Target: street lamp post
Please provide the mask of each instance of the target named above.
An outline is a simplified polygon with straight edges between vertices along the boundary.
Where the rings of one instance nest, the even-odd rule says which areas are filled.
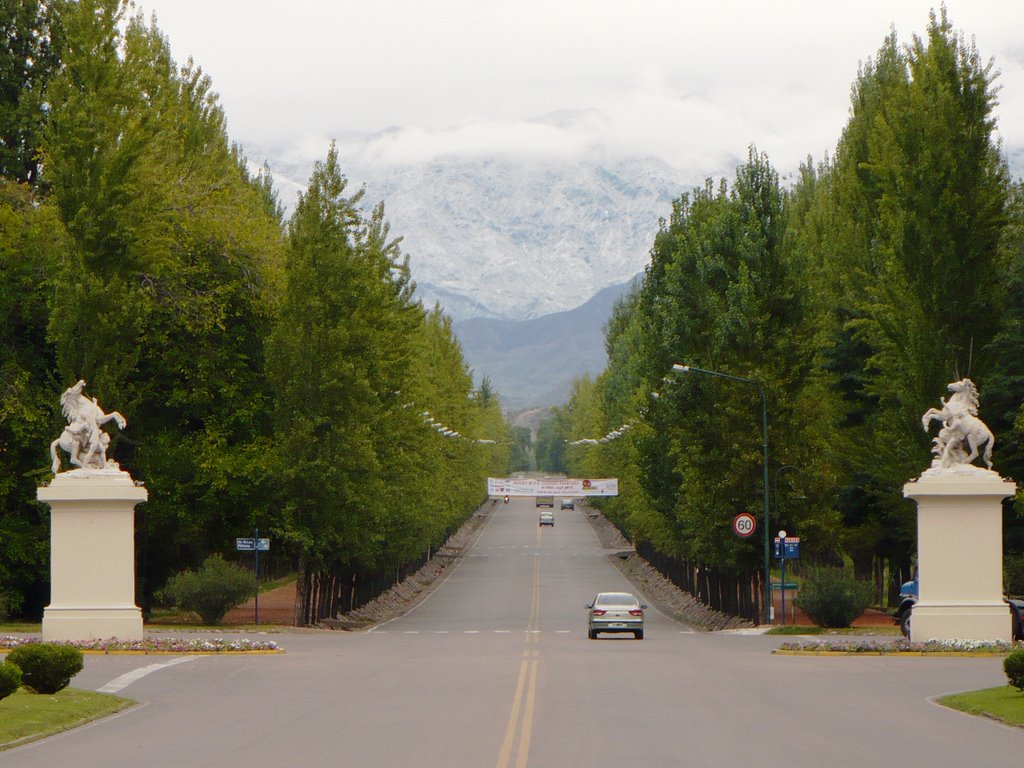
[[[756,381],[746,378],[676,363],[672,367],[673,371],[684,373],[695,372],[750,384],[756,387],[761,397],[762,411],[761,425],[762,435],[763,469],[763,480],[764,576],[764,620],[766,624],[771,622],[770,612],[771,596],[770,563],[770,552],[771,540],[769,526],[769,484],[767,406],[765,393],[763,387]]]

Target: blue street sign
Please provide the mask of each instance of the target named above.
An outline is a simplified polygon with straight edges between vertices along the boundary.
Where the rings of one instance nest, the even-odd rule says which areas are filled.
[[[799,551],[800,537],[787,537],[783,540],[775,536],[774,543],[774,557],[777,559],[799,559]]]
[[[236,551],[256,551],[256,539],[252,538],[236,538]],[[268,544],[267,548],[269,549],[269,539]]]
[[[269,551],[270,547],[270,538],[258,538],[257,541],[257,545],[256,547],[257,551]]]

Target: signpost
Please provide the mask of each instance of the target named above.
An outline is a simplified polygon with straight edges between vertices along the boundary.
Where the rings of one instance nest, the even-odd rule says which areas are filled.
[[[781,596],[781,614],[782,624],[786,625],[785,600],[785,591],[786,587],[785,576],[785,564],[787,559],[799,559],[799,537],[787,537],[787,531],[781,530],[774,541],[775,557],[780,560],[781,574],[780,592]]]
[[[256,528],[254,537],[242,537],[236,538],[236,551],[250,551],[254,553],[254,568],[256,584],[255,601],[255,612],[254,621],[255,625],[259,626],[259,552],[269,551],[270,547],[270,538],[259,538],[259,529]]]

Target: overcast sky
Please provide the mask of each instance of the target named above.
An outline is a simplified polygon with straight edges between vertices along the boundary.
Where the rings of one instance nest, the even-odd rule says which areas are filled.
[[[926,28],[932,0],[781,1],[693,0],[325,0],[137,0],[147,17],[153,12],[179,63],[191,57],[208,73],[226,111],[231,139],[245,143],[305,149],[323,157],[328,138],[401,127],[381,150],[390,158],[413,160],[452,150],[530,154],[569,153],[597,144],[614,153],[657,155],[680,167],[717,167],[724,157],[744,157],[748,144],[755,143],[783,173],[791,170],[809,154],[818,159],[835,146],[848,116],[850,90],[861,62],[872,59],[892,27],[904,44]],[[948,18],[1000,72],[999,131],[1008,149],[1024,147],[1024,2],[1020,0],[948,0]],[[566,110],[586,112],[588,118],[564,129],[530,120]]]

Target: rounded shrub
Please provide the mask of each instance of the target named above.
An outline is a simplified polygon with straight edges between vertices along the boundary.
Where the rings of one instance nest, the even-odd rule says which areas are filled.
[[[253,596],[256,590],[252,573],[236,565],[227,562],[219,555],[211,555],[196,572],[187,571],[171,576],[163,591],[164,597],[180,609],[198,613],[205,624],[215,625],[221,622],[228,610]]]
[[[0,661],[0,701],[13,693],[21,686],[22,673],[21,669],[15,664],[8,660]]]
[[[1011,685],[1020,691],[1024,691],[1024,648],[1018,648],[1010,653],[1004,660],[1003,665],[1004,671],[1007,676],[1010,685]]]
[[[7,660],[21,669],[21,685],[37,693],[48,694],[55,693],[67,687],[72,677],[83,669],[83,653],[73,646],[49,643],[31,643],[14,648],[8,655]]]
[[[871,584],[858,581],[853,574],[841,568],[822,567],[810,570],[802,581],[798,595],[793,602],[806,613],[817,625],[830,628],[849,627],[852,623],[871,603],[874,591]]]

